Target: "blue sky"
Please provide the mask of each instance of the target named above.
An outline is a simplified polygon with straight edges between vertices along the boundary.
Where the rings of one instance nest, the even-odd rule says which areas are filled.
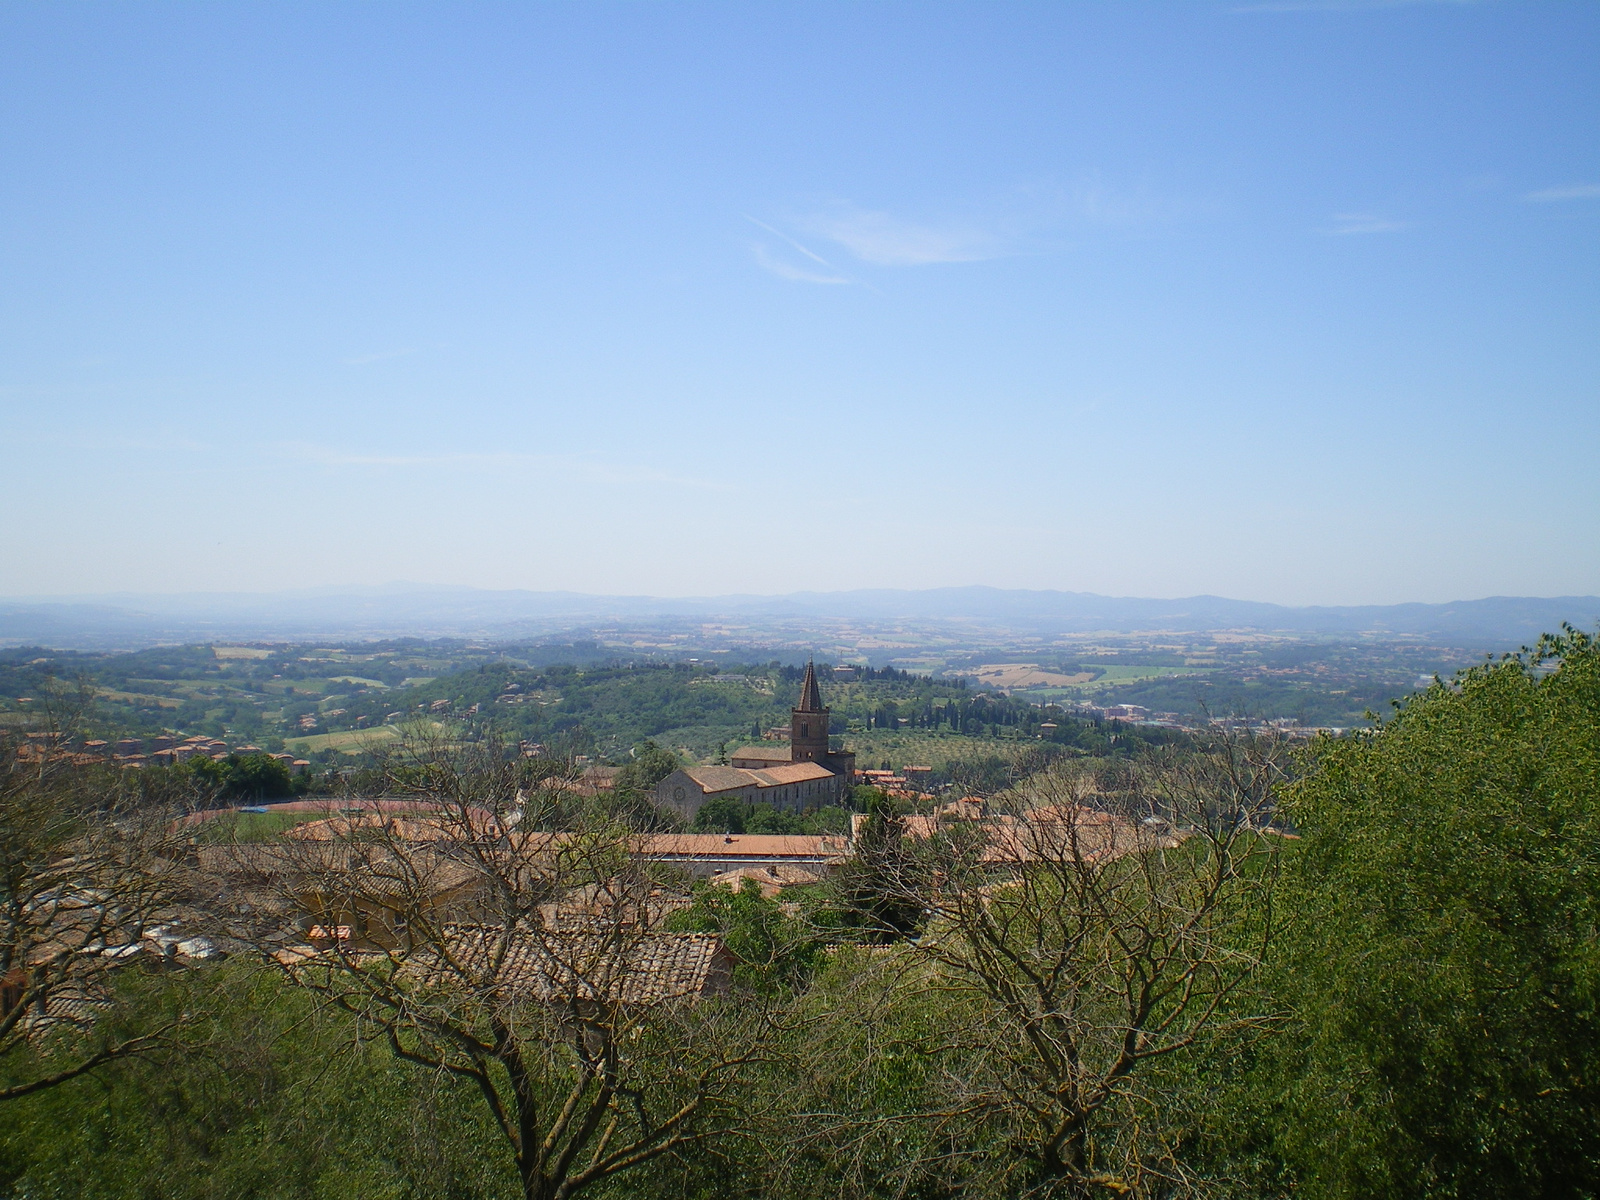
[[[255,589],[403,581],[670,595],[976,583],[1165,596],[1207,592],[1292,603],[1358,603],[1600,591],[1600,5],[1289,2],[1254,4],[9,4],[0,21],[0,595]]]

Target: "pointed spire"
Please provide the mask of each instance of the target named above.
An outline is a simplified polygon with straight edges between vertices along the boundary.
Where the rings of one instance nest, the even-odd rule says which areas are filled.
[[[809,660],[803,681],[799,703],[795,708],[795,712],[819,712],[823,711],[820,695],[820,691],[815,674],[813,662]]]

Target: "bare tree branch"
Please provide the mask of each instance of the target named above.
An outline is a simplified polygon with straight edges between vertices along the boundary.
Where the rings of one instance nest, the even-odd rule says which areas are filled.
[[[535,775],[526,761],[491,742],[455,746],[425,734],[392,750],[372,795],[347,797],[326,821],[306,824],[274,846],[237,847],[238,864],[277,889],[276,920],[260,924],[261,943],[293,981],[355,1015],[402,1059],[474,1081],[516,1164],[525,1198],[559,1200],[727,1128],[736,1083],[762,1056],[754,1036],[762,1006],[723,1002],[732,963],[715,935],[664,932],[664,882],[636,852],[634,831],[574,812],[566,777]],[[302,932],[299,946],[276,943],[288,921]]]

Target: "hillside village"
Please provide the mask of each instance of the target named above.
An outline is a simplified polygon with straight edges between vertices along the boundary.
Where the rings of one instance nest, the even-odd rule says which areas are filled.
[[[1352,937],[1335,897],[1391,895],[1394,864],[1425,838],[1441,864],[1463,851],[1446,820],[1536,765],[1541,788],[1591,788],[1595,644],[1578,634],[1547,642],[1538,660],[1494,663],[1422,695],[1392,723],[1363,738],[1321,738],[1308,760],[1280,732],[1214,727],[1208,741],[1142,743],[1134,754],[1042,756],[992,789],[929,785],[920,772],[855,766],[851,733],[833,737],[834,684],[814,665],[797,672],[785,742],[760,737],[729,752],[730,765],[687,766],[656,745],[617,767],[560,758],[511,738],[469,740],[443,722],[417,727],[328,792],[285,799],[229,795],[224,774],[266,754],[197,737],[158,746],[34,730],[0,740],[9,967],[0,978],[0,1116],[119,1088],[143,1097],[157,1080],[212,1080],[218,1054],[237,1077],[257,1056],[297,1081],[338,1072],[340,1103],[362,1105],[364,1123],[403,1145],[415,1086],[475,1135],[448,1160],[501,1178],[571,1178],[575,1168],[520,1158],[517,1128],[537,1129],[629,1186],[651,1179],[634,1155],[669,1157],[675,1174],[726,1163],[750,1138],[767,1141],[788,1164],[818,1154],[838,1170],[841,1127],[866,1138],[944,1129],[975,1078],[1005,1078],[995,1109],[961,1115],[961,1145],[988,1146],[997,1119],[1031,1139],[1052,1135],[1027,1117],[1041,1106],[1083,1126],[1125,1169],[1170,1151],[1166,1123],[1198,1108],[1233,1115],[1206,1138],[1204,1155],[1245,1156],[1234,1123],[1269,1119],[1257,1100],[1305,1042],[1300,1027],[1236,1022],[1230,997],[1311,1007],[1336,969],[1340,996],[1370,977],[1375,947],[1412,971],[1411,949],[1431,923]],[[1418,755],[1443,795],[1420,821],[1370,820],[1346,789],[1350,773],[1416,772]],[[1568,906],[1584,902],[1580,874],[1471,850],[1471,869],[1535,870]],[[1466,873],[1429,901],[1455,913],[1454,931],[1493,902]],[[1306,869],[1358,831],[1363,857],[1326,882]],[[1321,923],[1279,923],[1277,914],[1313,885]],[[1525,755],[1531,712],[1542,739],[1570,726],[1563,754]],[[256,1034],[279,1020],[325,1041],[302,1063],[290,1033]],[[885,1094],[859,1086],[856,1072],[897,1079],[909,1064],[916,1074]],[[959,1158],[962,1177],[991,1189],[990,1158]],[[1497,1053],[1495,1071],[1542,1052],[1525,1038]],[[1216,1094],[1218,1071],[1247,1069],[1244,1094]],[[1138,1087],[1134,1111],[1079,1101]],[[742,1167],[752,1194],[763,1194],[766,1159]],[[1386,976],[1389,987],[1432,988],[1413,971]],[[1525,798],[1523,821],[1565,819]],[[543,1083],[519,1090],[517,1073],[537,1062]],[[776,828],[833,813],[831,828]],[[864,1033],[889,1041],[884,1052],[858,1048]],[[1438,1023],[1482,1019],[1447,1006]],[[734,1102],[752,1088],[773,1108]],[[1175,1055],[1197,1074],[1169,1077]],[[1495,969],[1458,955],[1461,971]],[[896,1170],[923,1168],[888,1151]]]

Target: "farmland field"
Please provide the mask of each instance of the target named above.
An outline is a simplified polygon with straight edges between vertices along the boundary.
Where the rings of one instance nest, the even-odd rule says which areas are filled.
[[[400,738],[400,730],[393,726],[381,726],[369,729],[342,731],[285,739],[285,748],[301,756],[325,750],[335,750],[348,754],[355,755]]]
[[[1065,687],[1030,688],[1026,694],[1028,698],[1037,701],[1087,699],[1097,692],[1126,685],[1176,677],[1200,677],[1208,674],[1207,669],[1188,666],[1109,665],[1097,668],[1103,673],[1091,682]]]
[[[270,649],[239,646],[230,646],[221,645],[212,647],[213,655],[220,660],[249,660],[266,659],[270,657],[272,653]]]
[[[1191,666],[1151,666],[1137,665],[1121,666],[1112,665],[1101,667],[1102,675],[1086,687],[1093,688],[1128,683],[1169,676],[1202,674],[1204,670]]]
[[[981,686],[1008,689],[1043,687],[1065,687],[1088,683],[1096,678],[1095,671],[1086,671],[1069,675],[1043,669],[1035,664],[986,664],[975,668],[975,678]]]
[[[165,708],[177,708],[181,706],[181,701],[173,698],[145,693],[136,693],[104,688],[97,688],[94,693],[102,698],[133,705],[155,706]]]

